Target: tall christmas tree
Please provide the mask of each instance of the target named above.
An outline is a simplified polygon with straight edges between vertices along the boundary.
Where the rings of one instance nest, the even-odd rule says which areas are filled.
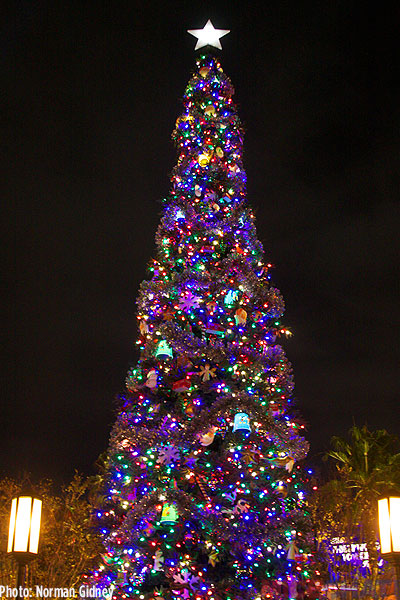
[[[292,368],[276,339],[290,332],[280,322],[285,305],[279,291],[270,283],[270,264],[266,263],[254,224],[254,215],[246,200],[246,175],[242,163],[243,131],[232,97],[234,92],[230,79],[225,75],[217,58],[207,51],[200,55],[183,97],[183,109],[172,135],[179,155],[171,178],[172,184],[156,236],[156,257],[150,264],[151,278],[141,284],[138,302],[140,360],[128,375],[108,451],[106,504],[98,513],[105,542],[104,562],[95,573],[97,585],[113,586],[113,598],[223,600],[252,600],[282,595],[296,596],[296,583],[307,578],[307,476],[299,464],[309,448],[301,435],[304,426],[294,412]],[[214,30],[214,46],[226,31]]]

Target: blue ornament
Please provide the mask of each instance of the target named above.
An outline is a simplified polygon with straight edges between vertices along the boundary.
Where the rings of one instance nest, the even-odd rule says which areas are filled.
[[[239,295],[237,291],[229,290],[225,297],[224,301],[227,306],[232,306],[237,300]]]
[[[165,340],[161,340],[158,345],[155,354],[156,358],[163,359],[173,358],[173,353],[172,349]]]
[[[246,432],[251,432],[250,422],[249,421],[249,416],[245,413],[237,413],[234,418],[234,421],[233,432],[239,431]]]

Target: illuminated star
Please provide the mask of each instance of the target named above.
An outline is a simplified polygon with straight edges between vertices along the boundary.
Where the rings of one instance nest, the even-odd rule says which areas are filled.
[[[217,48],[222,50],[222,48],[219,37],[220,38],[224,36],[230,32],[230,30],[215,29],[210,19],[209,19],[203,29],[189,30],[188,29],[188,33],[198,38],[195,48],[195,50],[203,47],[209,45]]]

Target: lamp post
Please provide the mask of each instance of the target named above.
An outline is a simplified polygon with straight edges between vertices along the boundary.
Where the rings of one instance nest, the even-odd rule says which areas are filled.
[[[395,581],[396,587],[395,594],[397,599],[400,600],[400,588],[399,584],[400,580],[400,497],[386,497],[378,500],[379,530],[380,535],[381,555],[394,566],[395,574]]]
[[[37,556],[39,540],[41,519],[42,501],[30,495],[21,494],[17,497],[13,498],[11,506],[9,528],[7,552],[12,554],[18,563],[17,587],[18,593],[18,597],[23,598],[23,593],[22,589],[25,585],[26,573],[26,567],[28,563]]]

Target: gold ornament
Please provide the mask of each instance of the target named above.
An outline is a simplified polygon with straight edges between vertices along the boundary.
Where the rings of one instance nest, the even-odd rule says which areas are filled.
[[[201,167],[203,167],[207,166],[210,161],[210,156],[207,154],[203,154],[205,153],[198,155],[198,162]]]
[[[225,155],[224,154],[223,150],[219,147],[217,147],[215,151],[216,155],[220,158],[221,158]]]
[[[211,70],[207,67],[202,67],[199,72],[202,77],[205,78],[209,72]]]
[[[279,481],[275,489],[278,495],[282,497],[282,498],[286,498],[288,494],[288,491],[287,486],[283,481]]]
[[[206,446],[210,445],[213,443],[217,429],[217,427],[213,426],[208,432],[200,437],[200,441],[201,445]]]
[[[216,115],[216,110],[214,106],[215,105],[209,104],[204,111],[204,114],[208,116],[212,116],[212,117]]]

